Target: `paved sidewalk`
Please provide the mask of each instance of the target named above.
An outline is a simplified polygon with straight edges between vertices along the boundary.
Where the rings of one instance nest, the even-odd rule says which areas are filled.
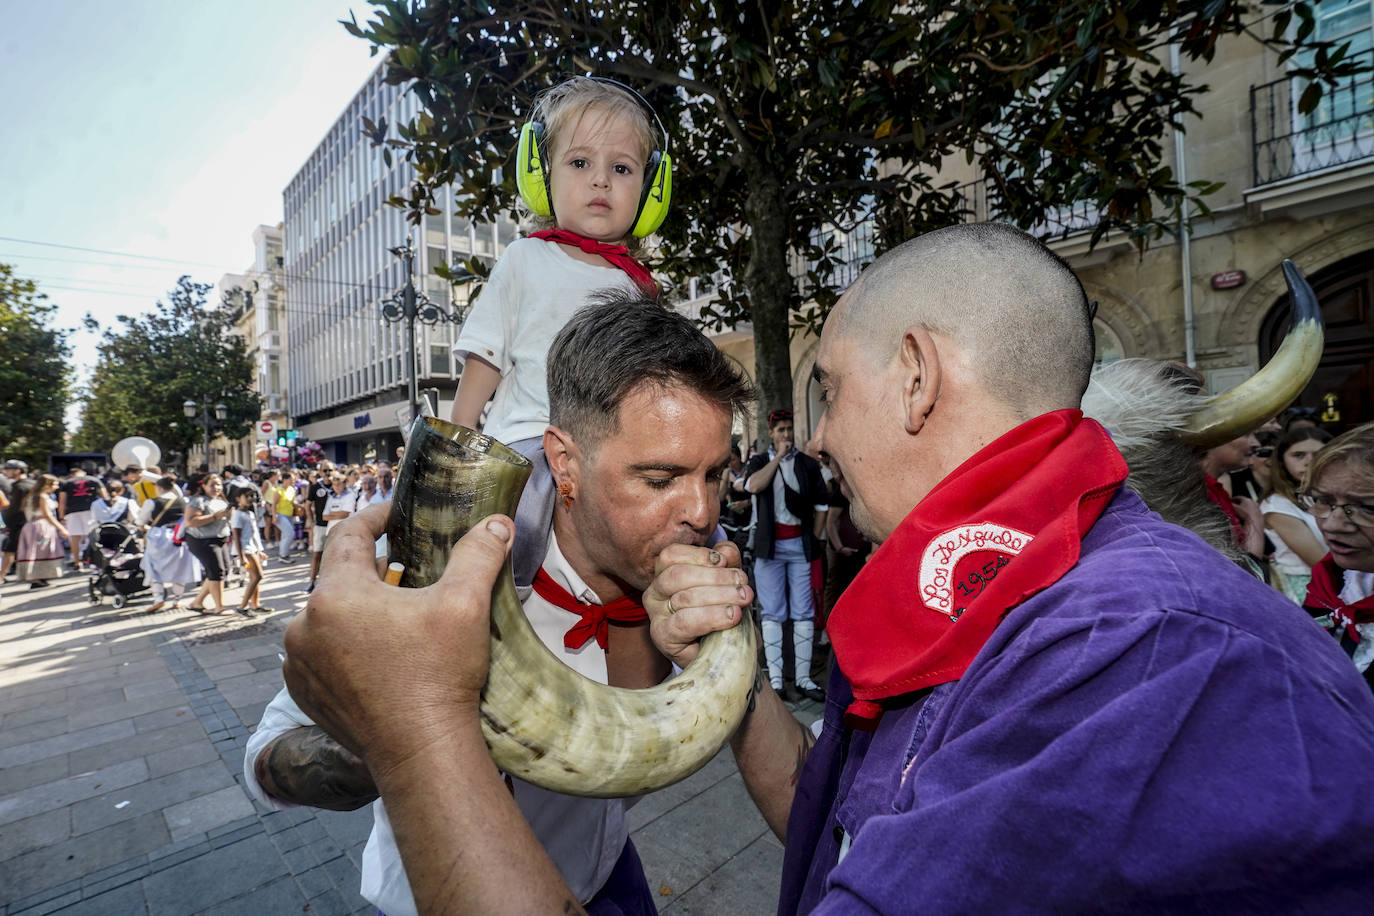
[[[305,562],[283,567],[273,560],[261,599],[277,612],[261,619],[203,617],[180,610],[148,614],[146,594],[122,610],[89,604],[85,576],[70,576],[41,591],[10,582],[0,590],[0,916],[15,914],[320,914],[376,913],[357,893],[361,852],[371,824],[370,812],[266,811],[254,805],[241,789],[242,751],[266,704],[280,687],[281,632],[304,600]],[[631,811],[632,833],[662,912],[675,914],[770,913],[775,909],[782,850],[752,805],[727,749],[691,778],[642,800]],[[820,709],[803,701],[797,716],[810,722]]]

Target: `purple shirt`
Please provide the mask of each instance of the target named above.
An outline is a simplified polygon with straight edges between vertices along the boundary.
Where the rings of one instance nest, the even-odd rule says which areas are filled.
[[[1010,612],[961,679],[890,703],[875,733],[846,731],[841,716],[852,695],[838,669],[832,678],[822,733],[799,780],[789,820],[779,913],[1368,912],[1374,862],[1374,698],[1337,645],[1296,606],[1216,553],[1190,532],[1163,522],[1123,489],[1085,538],[1080,561],[1060,581]]]

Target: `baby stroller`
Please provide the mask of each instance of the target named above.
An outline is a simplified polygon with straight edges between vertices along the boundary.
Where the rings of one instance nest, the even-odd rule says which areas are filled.
[[[117,609],[123,608],[130,597],[147,590],[141,565],[143,553],[136,529],[128,525],[116,522],[102,524],[90,538],[84,554],[85,558],[95,569],[89,582],[89,596],[92,604],[101,604],[105,595],[113,596],[113,606]]]

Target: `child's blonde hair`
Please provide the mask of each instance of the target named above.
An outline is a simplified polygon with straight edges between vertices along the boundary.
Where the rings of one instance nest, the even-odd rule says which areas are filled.
[[[639,143],[641,165],[645,165],[658,140],[654,125],[642,102],[629,91],[613,82],[578,76],[571,78],[541,93],[536,99],[530,118],[545,125],[540,143],[546,163],[550,163],[560,138],[566,133],[571,133],[594,108],[601,117],[620,116],[631,126]],[[521,201],[521,215],[534,223],[538,230],[554,228],[556,223],[553,217],[539,217],[530,212]],[[635,252],[639,240],[627,237],[625,243]]]

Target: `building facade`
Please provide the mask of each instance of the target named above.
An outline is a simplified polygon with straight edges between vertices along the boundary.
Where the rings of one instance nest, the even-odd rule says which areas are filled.
[[[251,388],[263,401],[261,421],[269,421],[278,429],[290,428],[290,422],[286,412],[284,347],[286,315],[281,223],[274,226],[260,225],[252,233],[254,255],[252,264],[242,273],[227,273],[221,276],[213,293],[230,309],[233,331],[243,342],[254,369]],[[257,447],[267,442],[254,432],[233,441],[217,434],[210,440],[210,456],[203,455],[201,446],[192,446],[189,467],[205,463],[216,469],[231,462],[246,468],[255,467],[260,457]]]
[[[1207,197],[1210,214],[1193,213],[1185,232],[1153,241],[1143,253],[1121,235],[1108,235],[1091,249],[1088,242],[1099,220],[1095,208],[1069,204],[1047,215],[1038,233],[1077,270],[1088,296],[1099,304],[1095,323],[1099,362],[1133,356],[1175,360],[1201,368],[1213,393],[1232,388],[1256,372],[1274,352],[1287,329],[1289,307],[1280,264],[1289,257],[1305,272],[1322,302],[1327,342],[1320,368],[1296,403],[1313,410],[1334,433],[1374,419],[1374,75],[1367,73],[1327,88],[1322,104],[1311,114],[1298,113],[1297,102],[1307,85],[1289,74],[1275,53],[1248,37],[1232,37],[1220,43],[1214,60],[1183,65],[1183,74],[1210,87],[1177,137],[1162,138],[1169,152],[1163,163],[1179,171],[1181,180],[1220,182],[1222,188]],[[1317,37],[1348,40],[1356,57],[1374,61],[1374,18],[1370,0],[1331,0],[1317,6]],[[822,408],[810,376],[819,340],[799,335],[792,344],[794,398],[799,438],[813,429]],[[997,202],[960,156],[939,178],[959,182],[967,219],[998,219]],[[871,226],[832,232],[848,263],[836,276],[836,286],[846,286],[873,255]],[[746,324],[717,339],[753,376],[752,334]]]
[[[418,112],[417,101],[402,87],[385,83],[381,65],[350,102],[284,192],[284,276],[287,328],[285,341],[287,408],[301,439],[320,442],[329,461],[390,460],[401,443],[400,422],[409,413],[407,359],[414,365],[419,388],[439,390],[438,414],[447,416],[459,374],[450,354],[459,324],[416,325],[416,347],[410,352],[405,321],[390,323],[382,318],[382,301],[398,296],[405,283],[403,260],[390,251],[411,241],[415,253],[415,289],[440,306],[465,306],[468,293],[436,275],[435,267],[476,256],[492,264],[517,233],[514,222],[478,226],[453,216],[452,188],[444,188],[436,205],[440,212],[417,226],[407,224],[403,211],[386,203],[389,197],[404,194],[413,178],[413,168],[396,155],[389,165],[364,128],[363,118],[392,125],[409,122]]]

